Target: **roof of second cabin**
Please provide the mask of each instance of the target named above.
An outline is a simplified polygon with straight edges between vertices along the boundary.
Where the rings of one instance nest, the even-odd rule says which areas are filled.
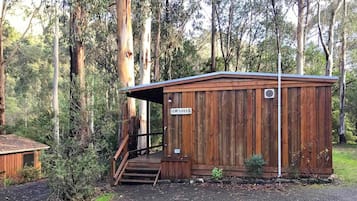
[[[5,154],[15,153],[31,151],[40,150],[49,148],[50,147],[46,145],[27,138],[26,138],[12,134],[7,134],[9,135],[0,135],[0,155]]]
[[[279,79],[277,73],[259,73],[249,72],[245,73],[241,72],[215,72],[211,73],[193,76],[176,79],[159,82],[147,84],[139,85],[122,89],[121,91],[125,93],[130,97],[132,97],[150,101],[158,103],[162,103],[163,93],[163,88],[166,87],[175,86],[193,83],[198,82],[202,82],[215,79],[254,79],[275,80]],[[330,84],[332,84],[337,81],[337,77],[327,76],[306,75],[286,74],[281,74],[281,81],[292,81],[315,82]]]

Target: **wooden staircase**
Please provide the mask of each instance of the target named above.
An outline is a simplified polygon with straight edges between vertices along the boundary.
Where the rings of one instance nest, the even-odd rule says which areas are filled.
[[[148,184],[152,184],[155,186],[159,178],[161,169],[160,168],[160,162],[148,160],[140,160],[131,159],[133,160],[129,160],[127,165],[123,172],[122,177],[119,181],[119,182],[123,184],[128,183],[134,183],[139,184],[137,183]]]
[[[121,142],[118,149],[113,157],[111,161],[111,165],[112,185],[116,185],[120,183],[144,183],[156,185],[161,173],[161,164],[162,152],[150,152],[150,149],[164,146],[162,144],[156,145],[150,147],[148,146],[144,148],[132,150],[129,145],[129,135],[127,135],[118,141]],[[161,135],[164,133],[137,134],[138,137],[143,136],[157,135]],[[141,152],[145,152],[145,155],[140,155]],[[136,135],[131,135],[130,134],[131,138]],[[149,143],[147,140],[147,146]],[[139,156],[136,155],[139,153]]]
[[[162,152],[153,153],[153,154],[142,155],[135,158],[129,159],[129,153],[126,149],[129,137],[127,136],[122,140],[122,144],[119,147],[111,162],[112,168],[113,181],[113,185],[116,185],[120,183],[141,183],[152,184],[155,186],[160,176],[161,170],[161,160]]]

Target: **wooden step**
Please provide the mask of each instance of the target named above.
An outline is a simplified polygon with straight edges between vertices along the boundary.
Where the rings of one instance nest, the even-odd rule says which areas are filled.
[[[139,177],[151,177],[149,178],[154,177],[152,178],[156,177],[156,174],[139,173],[130,173],[126,172],[122,175],[124,176]]]
[[[147,167],[160,168],[160,165],[162,164],[158,163],[146,163],[132,162],[128,162],[128,167]]]
[[[124,178],[120,180],[120,182],[125,183],[141,183],[152,184],[156,181],[152,180],[138,179],[130,179]]]
[[[126,171],[151,171],[155,172],[153,171],[157,172],[159,169],[160,168],[149,167],[126,167]]]

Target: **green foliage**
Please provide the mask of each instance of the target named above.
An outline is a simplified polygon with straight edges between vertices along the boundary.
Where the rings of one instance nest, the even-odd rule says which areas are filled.
[[[262,176],[263,172],[263,168],[266,163],[261,155],[254,155],[249,159],[244,162],[248,175],[254,178],[258,178]]]
[[[333,166],[335,174],[345,183],[348,184],[357,184],[357,145],[338,145],[333,147]]]
[[[310,75],[324,75],[325,73],[325,55],[320,50],[318,46],[310,43],[306,45],[305,56],[305,74]]]
[[[218,168],[216,167],[212,169],[212,173],[211,175],[212,179],[217,180],[221,180],[223,177],[223,170],[222,168]]]
[[[6,187],[13,185],[16,183],[13,179],[9,177],[5,177],[3,180],[3,186]]]
[[[34,167],[29,166],[25,166],[21,171],[21,175],[24,182],[29,182],[37,180],[41,178],[41,171],[38,169]]]
[[[96,198],[95,201],[111,201],[113,199],[114,195],[113,193],[106,193]]]
[[[92,197],[94,193],[95,182],[99,179],[104,170],[104,166],[98,162],[98,155],[93,147],[84,148],[79,145],[77,140],[75,138],[63,140],[61,145],[54,149],[52,153],[43,154],[42,159],[43,169],[49,181],[49,185],[52,190],[52,195],[61,200],[86,200]]]

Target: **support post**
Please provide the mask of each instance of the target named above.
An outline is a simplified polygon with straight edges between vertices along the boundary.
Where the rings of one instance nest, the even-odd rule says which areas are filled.
[[[147,115],[146,120],[147,118],[146,124],[147,122],[146,133],[147,133],[146,140],[146,145],[147,151],[146,149],[146,154],[149,155],[150,139],[150,101],[147,100],[146,102],[147,106]]]

